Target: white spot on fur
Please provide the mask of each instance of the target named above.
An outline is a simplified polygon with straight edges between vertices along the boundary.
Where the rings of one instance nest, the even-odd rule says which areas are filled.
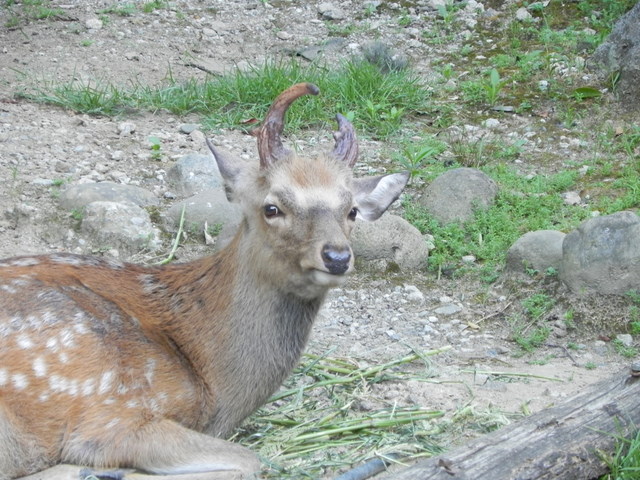
[[[9,376],[6,368],[0,368],[0,386],[4,386],[7,384]]]
[[[81,389],[83,397],[84,396],[89,396],[93,394],[95,390],[95,380],[93,379],[88,379],[83,382]]]
[[[39,397],[39,401],[43,403],[48,401],[50,398],[50,396],[48,392],[42,392]]]
[[[42,315],[42,323],[48,325],[56,323],[60,320],[59,319],[56,314],[50,311],[45,311]]]
[[[60,393],[65,391],[67,387],[67,379],[56,374],[54,374],[49,377],[49,384],[50,388],[53,392]]]
[[[67,353],[66,352],[62,352],[58,355],[58,359],[59,359],[61,363],[66,364],[69,362],[69,357]]]
[[[20,348],[24,350],[28,350],[34,347],[34,343],[33,342],[29,336],[23,333],[18,336],[16,342]]]
[[[40,378],[46,376],[48,368],[46,363],[43,357],[37,357],[33,362],[33,368],[35,375],[35,376]]]
[[[114,418],[105,425],[106,430],[107,429],[110,429],[116,426],[120,423],[120,419],[118,418]]]
[[[14,267],[23,267],[39,265],[40,263],[39,259],[35,258],[27,257],[22,257],[24,258],[20,258],[14,259],[10,261],[10,265]]]
[[[125,405],[129,408],[135,408],[139,407],[139,402],[136,400],[128,400]]]
[[[14,288],[8,285],[4,285],[4,284],[0,286],[0,290],[2,290],[10,294],[14,294],[18,291]]]
[[[81,335],[87,334],[90,331],[84,323],[77,323],[73,326],[73,330],[77,333]],[[84,316],[83,312],[79,312],[79,313],[75,315],[77,321],[78,320],[84,320],[84,318],[80,319],[78,317],[79,315],[83,317],[85,317]]]
[[[101,377],[98,390],[98,393],[102,395],[106,394],[110,390],[112,386],[113,381],[114,373],[113,371],[106,371]]]
[[[60,334],[60,343],[65,347],[69,348],[74,346],[74,335],[72,330],[70,329],[64,329]]]
[[[119,385],[118,386],[116,392],[119,395],[125,395],[129,390],[129,389],[126,385],[122,384],[121,384]]]
[[[144,375],[148,383],[151,385],[154,377],[156,363],[155,359],[151,358],[149,358],[146,363]]]
[[[29,385],[29,381],[26,375],[19,373],[18,374],[14,374],[11,376],[11,380],[13,387],[17,390],[21,390],[19,391],[26,389]]]
[[[57,339],[55,337],[51,337],[47,340],[46,345],[46,347],[54,353],[58,352],[59,348],[59,344]]]

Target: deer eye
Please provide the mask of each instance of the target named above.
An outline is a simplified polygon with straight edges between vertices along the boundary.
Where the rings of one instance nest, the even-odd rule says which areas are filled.
[[[266,218],[273,218],[279,215],[282,215],[280,210],[277,206],[270,204],[264,207],[264,214]]]
[[[348,215],[348,219],[354,221],[355,221],[358,211],[359,210],[355,207],[353,207],[350,211]]]

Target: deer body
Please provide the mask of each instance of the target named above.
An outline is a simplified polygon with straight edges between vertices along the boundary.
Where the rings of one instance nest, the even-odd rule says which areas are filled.
[[[152,473],[173,474],[226,471],[231,475],[251,475],[260,465],[248,449],[224,440],[242,420],[268,399],[295,366],[306,343],[312,324],[329,288],[340,284],[354,265],[348,239],[356,213],[375,220],[399,194],[408,178],[404,173],[360,180],[350,176],[357,149],[351,126],[342,118],[333,154],[311,159],[297,157],[283,148],[279,140],[285,109],[300,95],[318,92],[311,84],[297,84],[277,98],[258,133],[259,165],[246,164],[211,148],[232,199],[240,203],[245,216],[233,242],[218,254],[188,263],[151,268],[83,256],[63,254],[13,258],[0,262],[0,480],[17,478],[62,462],[101,468],[130,467]]]

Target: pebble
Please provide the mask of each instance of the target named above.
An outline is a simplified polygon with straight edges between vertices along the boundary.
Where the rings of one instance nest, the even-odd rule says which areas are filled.
[[[634,343],[632,335],[628,334],[618,334],[617,336],[616,334],[616,339],[626,347],[631,347]]]
[[[85,25],[88,30],[99,30],[102,28],[103,24],[101,20],[97,18],[91,18],[86,20]]]
[[[126,136],[130,135],[136,131],[136,126],[134,123],[130,122],[122,122],[118,124],[117,128],[118,134],[122,136]]]
[[[458,305],[454,304],[449,304],[436,308],[434,311],[434,313],[447,316],[456,314],[457,313],[461,311],[462,311],[462,307]]]
[[[181,124],[179,127],[179,131],[184,134],[190,134],[194,132],[195,130],[199,129],[199,125],[197,124]]]

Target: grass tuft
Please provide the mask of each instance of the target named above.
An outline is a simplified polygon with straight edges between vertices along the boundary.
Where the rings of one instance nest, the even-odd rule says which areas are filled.
[[[295,62],[271,62],[246,70],[237,70],[231,74],[202,81],[192,80],[180,83],[171,79],[163,86],[136,85],[128,89],[110,84],[99,85],[75,81],[60,85],[45,84],[34,91],[24,91],[21,95],[32,100],[56,105],[83,113],[111,116],[118,115],[128,110],[164,110],[181,115],[194,113],[203,115],[202,124],[208,128],[242,128],[263,117],[275,97],[292,84],[304,81],[317,84],[323,95],[305,99],[293,104],[287,114],[287,130],[296,130],[329,122],[327,112],[342,113],[352,120],[357,130],[377,138],[386,138],[399,131],[406,121],[421,114],[428,106],[428,92],[415,75],[406,69],[384,73],[378,66],[362,59],[353,59],[335,70],[327,70],[317,65],[301,65]]]

